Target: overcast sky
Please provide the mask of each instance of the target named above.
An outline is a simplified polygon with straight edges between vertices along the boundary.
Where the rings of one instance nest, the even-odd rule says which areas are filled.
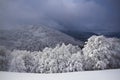
[[[120,0],[0,0],[0,27],[10,28],[11,26],[21,24],[23,25],[30,24],[48,24],[58,29],[78,30],[81,31],[120,31],[120,10],[119,6]],[[14,26],[15,29],[16,26]]]

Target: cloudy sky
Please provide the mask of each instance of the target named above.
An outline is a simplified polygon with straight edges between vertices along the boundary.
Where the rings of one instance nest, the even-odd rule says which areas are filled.
[[[0,27],[5,28],[10,28],[14,26],[14,28],[17,27],[13,25],[21,25],[32,24],[36,25],[41,24],[48,24],[58,29],[74,30],[74,31],[78,30],[79,31],[120,31],[120,10],[119,6],[120,0],[0,0]]]

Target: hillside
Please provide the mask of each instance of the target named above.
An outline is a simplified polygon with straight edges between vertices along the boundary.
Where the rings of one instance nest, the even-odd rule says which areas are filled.
[[[45,48],[46,47],[54,47],[58,44],[63,44],[61,43],[70,44],[82,46],[83,44],[84,43],[78,40],[75,40],[75,39],[61,32],[54,29],[49,28],[43,25],[36,26],[30,25],[28,26],[23,26],[25,27],[21,29],[9,30],[0,30],[0,45],[6,46],[7,48],[12,49],[28,50],[32,51],[41,50]]]

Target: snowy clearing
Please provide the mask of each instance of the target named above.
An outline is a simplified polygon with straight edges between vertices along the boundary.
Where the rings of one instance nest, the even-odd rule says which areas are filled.
[[[27,73],[19,73],[5,72],[0,72],[0,80],[81,80],[79,79],[86,80],[120,80],[120,69],[116,69],[112,70],[108,70],[96,71],[91,71],[79,72],[65,73],[50,74],[41,74]]]

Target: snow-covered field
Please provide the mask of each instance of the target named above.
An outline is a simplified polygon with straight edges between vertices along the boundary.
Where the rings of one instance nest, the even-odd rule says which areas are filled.
[[[115,69],[113,70],[109,70],[95,71],[76,72],[68,73],[64,73],[50,74],[41,74],[27,73],[19,73],[5,72],[0,72],[0,80],[120,80],[120,69]]]

